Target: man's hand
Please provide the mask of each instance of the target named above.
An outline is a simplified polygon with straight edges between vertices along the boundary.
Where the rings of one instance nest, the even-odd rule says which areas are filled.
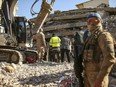
[[[100,85],[102,85],[101,81],[96,80],[94,86],[95,87],[103,87]]]

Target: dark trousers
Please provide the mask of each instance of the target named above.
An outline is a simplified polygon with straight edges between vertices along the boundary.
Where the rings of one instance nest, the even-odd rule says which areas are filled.
[[[84,81],[82,74],[83,70],[82,61],[83,60],[82,57],[82,49],[83,49],[81,45],[77,46],[74,46],[74,56],[75,54],[74,61],[74,70],[75,74],[79,81],[79,87],[84,87],[84,86],[83,79]]]
[[[52,50],[50,48],[49,51],[48,61],[53,61],[52,58]]]
[[[52,50],[50,52],[50,57],[51,55],[50,61],[55,62],[60,62],[60,48],[58,47],[54,47],[56,48],[52,48]]]
[[[70,63],[70,50],[66,49],[61,49],[61,62],[64,62],[64,55],[66,52],[68,62]]]
[[[79,56],[80,55],[82,54],[83,46],[84,45],[75,45],[74,48],[74,55],[77,60]]]

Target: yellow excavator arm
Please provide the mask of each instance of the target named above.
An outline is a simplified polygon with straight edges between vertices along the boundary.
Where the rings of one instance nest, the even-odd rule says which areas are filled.
[[[54,4],[55,0],[51,0],[51,2],[52,3],[48,4],[47,0],[43,0],[43,2],[42,2],[40,11],[36,18],[35,23],[34,33],[38,33],[39,31],[39,29],[41,29],[46,19],[52,10],[52,8]]]

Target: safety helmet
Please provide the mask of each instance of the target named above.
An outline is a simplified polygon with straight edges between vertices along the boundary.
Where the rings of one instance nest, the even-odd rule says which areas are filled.
[[[101,21],[102,19],[99,13],[94,12],[92,13],[91,13],[87,15],[87,19],[91,18],[92,17],[96,17],[100,19]]]

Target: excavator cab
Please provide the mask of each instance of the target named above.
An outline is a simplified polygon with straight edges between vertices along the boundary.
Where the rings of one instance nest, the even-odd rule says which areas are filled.
[[[17,38],[18,43],[26,43],[26,25],[25,21],[26,21],[25,17],[15,17],[15,20],[17,24],[16,29],[17,33],[17,37],[18,39]]]
[[[12,63],[27,62],[24,60],[28,59],[32,59],[37,60],[38,58],[38,54],[36,50],[34,49],[30,49],[26,47],[27,39],[27,27],[26,22],[27,22],[25,17],[16,17],[13,15],[13,11],[16,4],[18,0],[1,0],[0,3],[0,61],[3,61]],[[52,6],[55,0],[51,0],[51,3],[49,4],[48,5],[47,0],[43,0],[43,2],[41,6],[41,9],[36,19],[35,23],[34,32],[37,32],[38,34],[39,29],[44,25],[42,24],[46,21],[45,20],[50,13],[52,9]],[[31,33],[30,34],[31,36]]]
[[[15,19],[14,24],[14,25],[12,29],[14,29],[14,34],[15,34],[18,45],[19,46],[23,46],[24,48],[26,41],[26,18],[24,17],[14,17],[14,21]]]
[[[33,60],[37,60],[38,56],[38,54],[36,50],[32,50],[31,48],[31,50],[26,47],[27,39],[27,25],[30,30],[31,28],[31,27],[26,18],[24,17],[14,17],[14,21],[11,23],[11,27],[10,31],[11,29],[10,33],[9,30],[8,26],[5,25],[7,25],[6,21],[8,21],[4,15],[2,13],[1,11],[0,18],[0,61],[2,61],[3,63],[3,61],[11,63],[27,62],[26,61],[27,58],[32,58]],[[31,37],[31,33],[32,32],[28,33]]]
[[[17,46],[22,47],[32,47],[32,42],[31,44],[32,36],[32,25],[33,27],[32,23],[23,16],[19,17],[21,16],[16,16],[18,17],[14,17],[14,21],[12,27],[13,31],[12,29],[14,35],[16,36],[17,44]]]
[[[9,0],[4,0],[1,5],[0,8],[0,61],[3,62],[3,61],[5,62],[14,63],[25,62],[26,58],[34,58],[32,59],[37,60],[38,56],[37,51],[33,50],[31,50],[25,47],[27,35],[26,34],[27,29],[27,25],[26,25],[28,21],[27,20],[26,18],[22,16],[22,17],[17,16],[15,17],[16,16],[11,16],[10,13],[10,5],[12,8],[12,6]]]

